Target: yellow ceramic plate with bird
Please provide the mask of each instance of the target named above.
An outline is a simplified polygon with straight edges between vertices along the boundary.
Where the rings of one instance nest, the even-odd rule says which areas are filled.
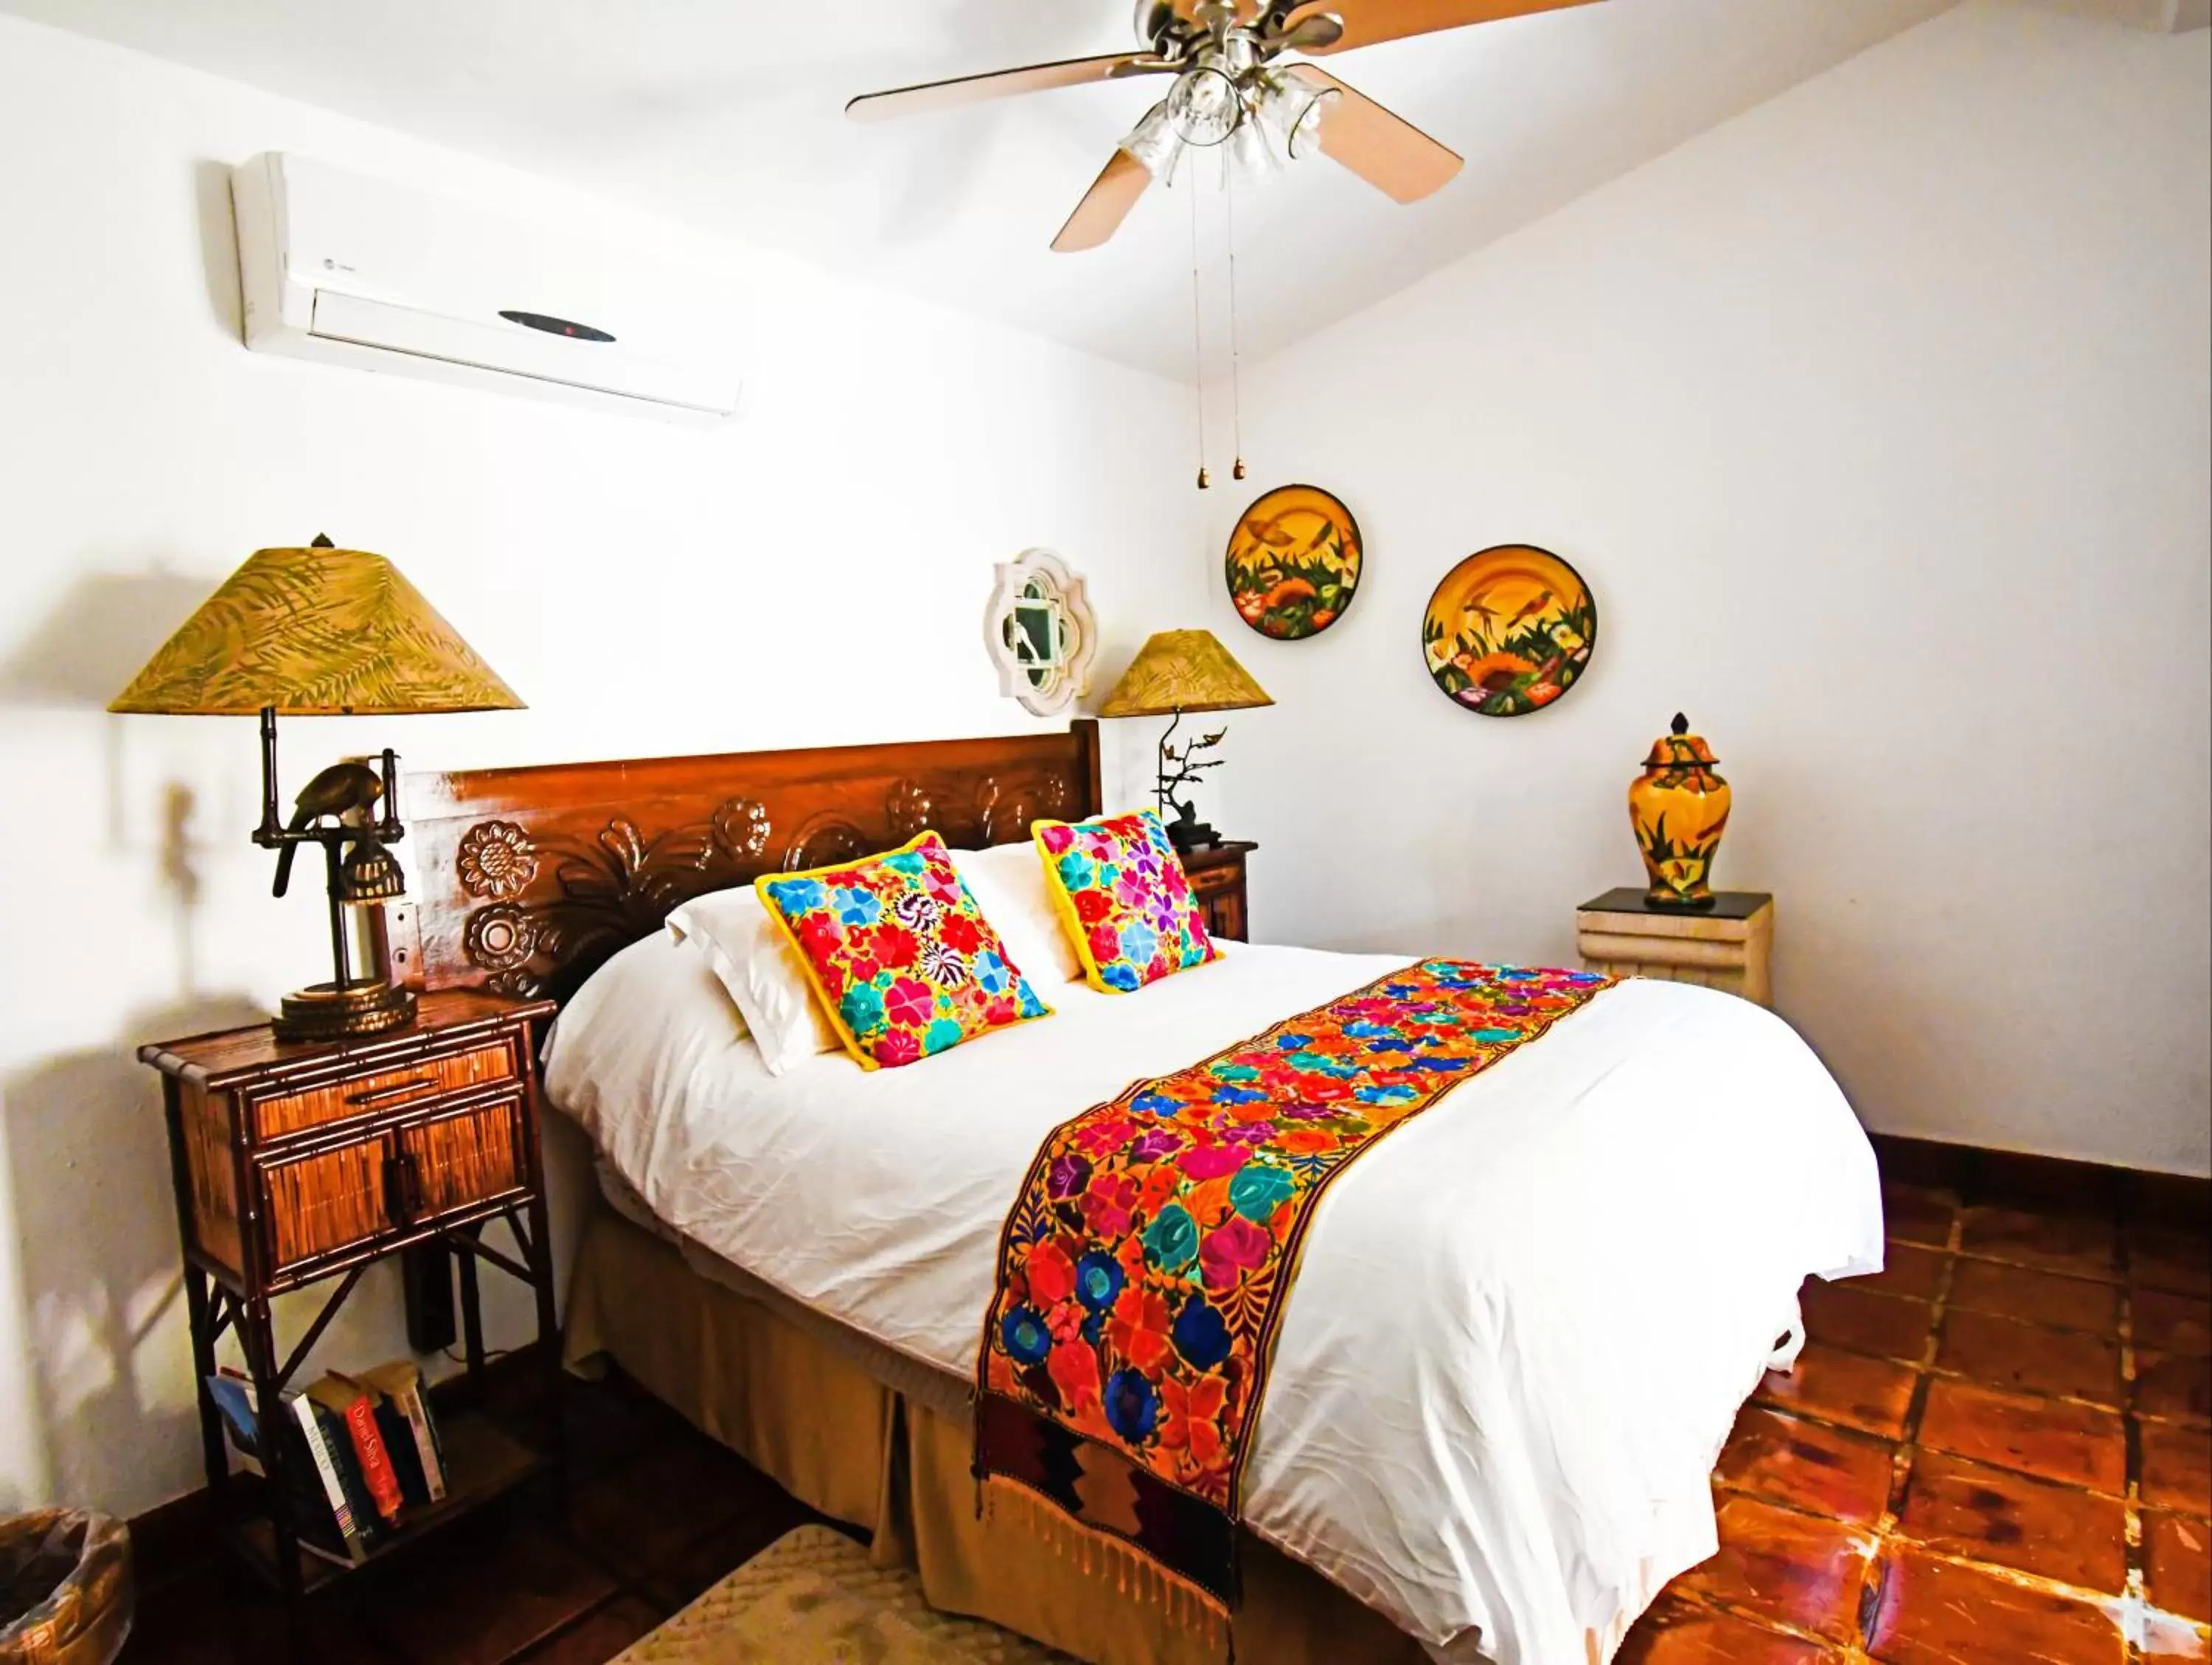
[[[1556,555],[1532,545],[1506,544],[1483,550],[1459,562],[1436,588],[1428,605],[1422,629],[1425,663],[1438,686],[1456,702],[1485,715],[1504,717],[1525,714],[1553,702],[1575,683],[1589,660],[1597,633],[1596,609],[1588,587],[1572,567]]]
[[[1332,494],[1311,485],[1292,484],[1266,492],[1244,512],[1231,537],[1224,561],[1227,586],[1238,614],[1255,631],[1278,640],[1299,640],[1316,635],[1334,622],[1349,605],[1360,579],[1363,555],[1359,530],[1349,510]]]

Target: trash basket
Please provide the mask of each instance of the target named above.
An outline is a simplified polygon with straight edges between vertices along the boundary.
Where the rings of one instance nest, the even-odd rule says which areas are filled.
[[[86,1510],[47,1509],[0,1518],[0,1665],[112,1665],[130,1632],[133,1600],[129,1537],[121,1522]]]

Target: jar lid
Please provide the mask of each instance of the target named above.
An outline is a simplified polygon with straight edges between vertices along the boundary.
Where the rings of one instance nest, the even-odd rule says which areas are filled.
[[[1670,733],[1656,740],[1643,765],[1648,769],[1679,768],[1692,766],[1714,766],[1718,762],[1702,737],[1687,732],[1688,725],[1685,714],[1677,712],[1670,726]]]

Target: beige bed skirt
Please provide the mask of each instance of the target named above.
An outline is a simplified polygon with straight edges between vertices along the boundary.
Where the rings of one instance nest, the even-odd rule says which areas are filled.
[[[968,1420],[897,1389],[784,1315],[693,1270],[682,1250],[601,1205],[586,1227],[572,1276],[565,1347],[572,1366],[606,1355],[647,1389],[823,1514],[871,1530],[877,1564],[913,1566],[934,1607],[988,1619],[1097,1665],[1222,1665],[1229,1638],[1194,1602],[1164,1589],[1146,1559],[1054,1528],[1050,1510],[999,1506],[979,1520]],[[1235,1658],[1257,1665],[1425,1665],[1427,1656],[1411,1638],[1338,1587],[1247,1533],[1240,1545],[1245,1596],[1234,1621]]]

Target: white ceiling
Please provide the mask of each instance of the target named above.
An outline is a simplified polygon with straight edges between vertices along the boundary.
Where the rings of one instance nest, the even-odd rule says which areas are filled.
[[[844,99],[863,90],[1128,46],[1132,7],[1117,0],[844,0],[837,5],[762,0],[0,0],[1,9],[145,51],[840,267],[1174,377],[1192,374],[1191,202],[1197,201],[1218,286],[1223,204],[1209,165],[1140,204],[1114,242],[1089,254],[1054,255],[1046,245],[1120,138],[1165,84],[1152,81],[1092,86],[863,127],[842,118]],[[1239,189],[1234,200],[1239,324],[1247,362],[1389,293],[1947,6],[1951,0],[1607,0],[1601,3],[1376,46],[1330,58],[1329,69],[1465,155],[1464,172],[1427,202],[1401,208],[1323,160]]]

